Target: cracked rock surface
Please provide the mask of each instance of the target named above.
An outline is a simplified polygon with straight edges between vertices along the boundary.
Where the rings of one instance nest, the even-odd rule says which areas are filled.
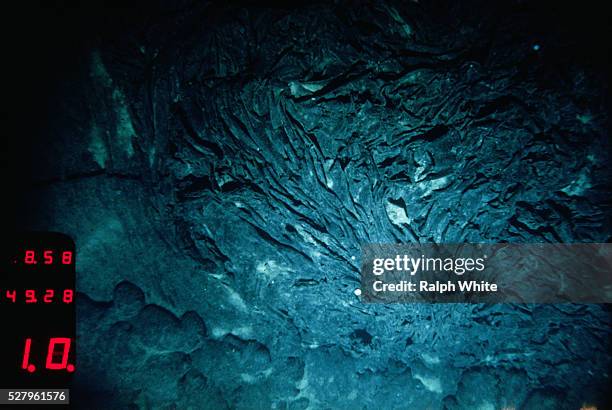
[[[605,305],[364,304],[352,293],[359,284],[360,244],[392,242],[610,242],[611,236],[609,105],[609,76],[587,42],[592,34],[566,27],[568,11],[550,15],[546,7],[523,2],[420,2],[363,2],[305,3],[290,7],[180,2],[151,5],[116,23],[122,28],[97,41],[62,82],[46,131],[50,138],[46,148],[34,151],[34,184],[28,193],[32,229],[58,230],[72,235],[78,247],[78,362],[75,393],[83,408],[392,409],[577,409],[584,403],[604,404],[610,381],[610,311]]]

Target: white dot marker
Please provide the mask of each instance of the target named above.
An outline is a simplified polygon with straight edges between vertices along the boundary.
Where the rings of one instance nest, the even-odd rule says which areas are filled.
[[[351,256],[351,260],[353,260],[353,261],[357,258],[355,256]]]
[[[357,288],[359,289],[355,289],[354,292],[354,293],[356,296],[360,296],[362,293],[361,289]]]
[[[532,47],[533,50],[537,52],[538,51],[540,50],[540,45],[538,44],[534,44]]]

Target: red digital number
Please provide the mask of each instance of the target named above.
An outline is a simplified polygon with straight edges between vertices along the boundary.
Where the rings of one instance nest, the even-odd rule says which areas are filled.
[[[36,303],[37,301],[35,294],[35,290],[26,290],[25,293],[26,299],[26,303]]]
[[[16,290],[6,290],[6,295],[7,299],[10,299],[14,304],[16,301]]]
[[[34,365],[29,363],[29,359],[32,339],[31,338],[27,338],[25,342],[25,347],[22,362],[22,367],[23,369],[28,371],[28,372],[32,373],[37,369]]]
[[[63,302],[66,303],[72,303],[74,294],[73,290],[69,289],[66,289],[63,294]]]
[[[31,250],[26,250],[25,252],[25,256],[24,260],[25,264],[31,265],[32,264],[37,264],[37,262],[35,258],[35,251]]]
[[[72,263],[73,253],[74,252],[68,251],[64,251],[62,254],[62,264],[67,265],[71,264]]]
[[[68,366],[68,357],[70,349],[71,342],[71,338],[51,338],[50,340],[46,362],[46,369],[57,370],[66,369]],[[63,345],[63,349],[61,351],[61,362],[56,364],[53,360],[56,354],[55,349],[56,345]]]
[[[69,356],[71,345],[71,338],[56,337],[54,338],[50,338],[46,357],[45,368],[51,370],[65,370],[69,372],[74,372],[76,366],[68,363]],[[25,341],[25,345],[22,360],[22,369],[26,370],[31,373],[36,372],[36,366],[29,362],[32,345],[32,339],[28,337]],[[54,359],[59,356],[61,358],[59,362]],[[59,351],[55,348],[59,345],[61,346]]]
[[[43,298],[44,303],[52,303],[52,301],[54,294],[54,290],[52,289],[47,289]]]
[[[53,251],[51,250],[45,250],[43,253],[44,260],[44,264],[47,265],[49,265],[53,263]]]

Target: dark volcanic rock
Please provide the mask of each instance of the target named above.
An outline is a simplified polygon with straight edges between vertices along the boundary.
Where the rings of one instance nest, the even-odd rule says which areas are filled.
[[[353,293],[359,282],[359,245],[372,242],[604,242],[610,241],[610,198],[609,79],[602,62],[593,57],[591,32],[565,26],[568,9],[551,16],[545,6],[514,2],[339,2],[288,7],[180,2],[142,10],[111,36],[101,38],[62,90],[58,112],[49,125],[54,155],[38,159],[37,182],[30,197],[44,199],[45,210],[35,208],[32,228],[61,230],[74,236],[78,247],[79,329],[78,390],[84,407],[234,408],[249,409],[399,408],[422,409],[576,408],[584,402],[601,402],[609,382],[610,311],[600,305],[365,305]]]

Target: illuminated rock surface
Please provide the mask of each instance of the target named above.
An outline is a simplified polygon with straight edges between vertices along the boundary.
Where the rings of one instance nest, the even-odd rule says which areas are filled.
[[[33,206],[33,228],[59,230],[73,235],[78,246],[79,336],[77,384],[86,408],[161,408],[320,409],[331,408],[488,409],[576,409],[584,402],[602,403],[609,383],[610,312],[599,305],[365,305],[353,292],[359,286],[359,244],[373,242],[610,242],[610,153],[607,74],[588,41],[590,34],[562,27],[569,20],[518,2],[492,8],[492,2],[462,2],[462,7],[422,0],[417,2],[309,4],[297,8],[170,5],[137,13],[109,42],[102,38],[63,84],[47,129],[54,142],[40,153],[31,198],[45,198],[45,210]]]

